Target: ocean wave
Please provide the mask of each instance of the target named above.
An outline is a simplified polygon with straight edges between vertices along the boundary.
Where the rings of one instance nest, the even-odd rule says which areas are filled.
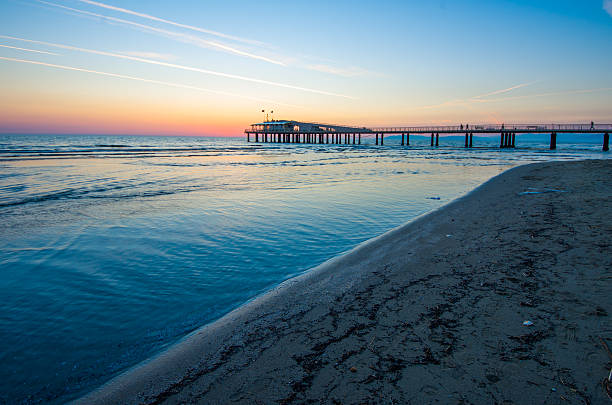
[[[207,188],[203,185],[184,186],[153,189],[145,188],[146,184],[137,185],[139,189],[121,193],[113,193],[113,191],[128,189],[134,189],[133,185],[119,185],[107,187],[101,187],[90,189],[69,189],[47,193],[25,197],[18,200],[4,202],[0,202],[0,208],[12,207],[35,203],[42,203],[50,201],[65,200],[92,199],[120,199],[143,198],[192,192]]]

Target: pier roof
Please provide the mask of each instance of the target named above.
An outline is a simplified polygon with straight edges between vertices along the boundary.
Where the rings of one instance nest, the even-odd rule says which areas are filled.
[[[250,124],[253,125],[281,125],[285,124],[296,123],[296,121],[290,121],[278,120],[274,120],[276,121],[271,121],[258,123]]]

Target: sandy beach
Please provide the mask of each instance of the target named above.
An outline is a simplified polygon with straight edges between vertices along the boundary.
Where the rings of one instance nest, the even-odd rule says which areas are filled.
[[[119,376],[77,402],[85,404],[234,403],[254,404],[315,403],[346,404],[371,403],[400,404],[410,403],[591,404],[611,403],[601,384],[612,368],[612,361],[600,340],[612,347],[612,247],[612,160],[542,163],[517,167],[497,176],[464,197],[374,239],[291,280],[183,339],[165,352]]]

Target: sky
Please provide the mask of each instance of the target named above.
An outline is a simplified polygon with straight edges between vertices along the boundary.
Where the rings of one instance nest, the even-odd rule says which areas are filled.
[[[322,1],[309,1],[95,0],[0,0],[0,133],[49,133],[238,136],[249,125],[270,118],[364,126],[397,126],[470,123],[612,123],[612,0],[534,0]]]

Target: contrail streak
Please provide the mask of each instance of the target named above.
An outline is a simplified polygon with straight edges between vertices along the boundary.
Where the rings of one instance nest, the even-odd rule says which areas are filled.
[[[268,85],[302,91],[325,95],[345,98],[350,99],[354,99],[354,97],[330,92],[275,82],[254,78],[192,67],[147,59],[113,53],[82,48],[59,44],[2,35],[0,35],[0,38],[22,41],[32,43],[40,44],[48,46],[94,54],[135,61],[155,65],[196,72],[210,75]]]
[[[160,22],[178,27],[212,35],[231,40],[246,43],[262,46],[264,44],[258,41],[251,40],[222,33],[215,31],[189,25],[183,24],[146,14],[98,2],[90,0],[78,0],[80,2],[111,10],[128,14],[155,21]]]
[[[456,100],[452,102],[447,102],[442,104],[430,106],[425,106],[422,108],[433,108],[445,105],[460,105],[469,106],[472,104],[477,103],[481,104],[516,100],[533,98],[577,94],[585,94],[599,92],[612,91],[612,87],[605,87],[607,88],[584,89],[564,91],[543,93],[526,95],[505,97],[489,99],[476,99]]]
[[[59,54],[51,52],[36,50],[26,48],[14,47],[15,46],[1,45],[0,43],[0,47],[7,48],[24,51],[51,55],[58,56]]]
[[[475,96],[468,98],[463,99],[459,99],[448,101],[435,105],[425,106],[421,108],[429,109],[446,106],[462,105],[466,106],[473,103],[485,103],[488,101],[482,98],[494,95],[506,93],[519,88],[525,87],[536,82],[530,82],[516,85],[505,89],[498,90],[484,94]]]
[[[506,89],[499,90],[488,93],[481,95],[472,97],[472,99],[475,99],[487,97],[493,95],[501,94],[509,92],[513,90],[528,86],[536,82],[531,82],[529,83],[525,83],[513,86]]]
[[[72,71],[76,71],[124,79],[162,85],[172,87],[181,88],[200,91],[235,97],[243,98],[256,101],[301,108],[294,105],[281,103],[271,100],[253,97],[215,90],[194,86],[156,80],[137,77],[114,73],[81,68],[30,60],[5,57],[0,56],[0,60],[4,60],[9,61],[36,65]]]
[[[225,51],[230,53],[264,61],[270,63],[285,66],[285,63],[262,56],[254,54],[225,45],[194,36],[166,30],[131,21],[78,9],[51,2],[40,0],[35,0],[40,3],[78,13],[112,21],[165,35],[169,36],[180,41],[190,43],[199,46],[205,46]]]
[[[485,100],[481,100],[480,102],[488,103],[489,102],[495,102],[513,100],[523,99],[530,98],[545,97],[562,95],[581,94],[586,94],[590,93],[599,92],[612,91],[612,87],[605,87],[607,88],[584,89],[555,92],[552,92],[518,96],[505,97]]]

